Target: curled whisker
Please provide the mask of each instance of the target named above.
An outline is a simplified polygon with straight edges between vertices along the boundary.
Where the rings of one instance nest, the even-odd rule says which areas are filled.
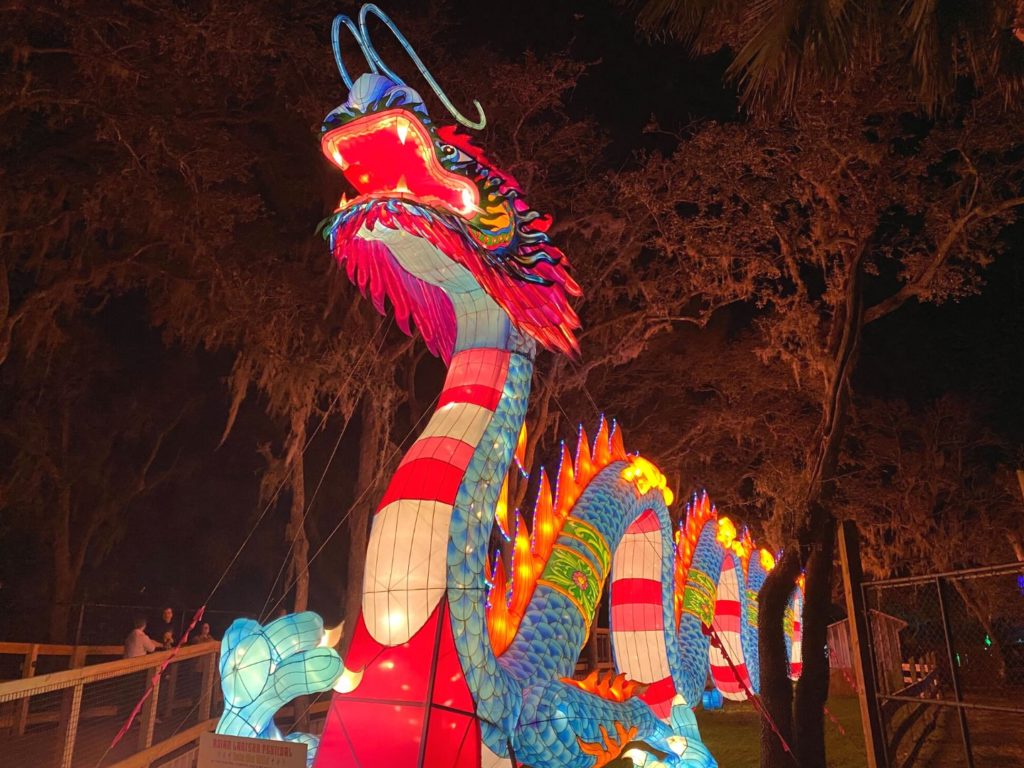
[[[471,129],[480,130],[486,126],[486,117],[480,102],[474,98],[473,103],[478,113],[477,120],[473,121],[465,117],[454,105],[434,78],[408,41],[391,19],[376,4],[366,3],[360,10],[359,21],[360,43],[368,59],[395,83],[401,85],[406,85],[383,61],[372,44],[366,25],[367,16],[372,14],[385,24],[405,50],[425,80],[448,111],[459,123]]]

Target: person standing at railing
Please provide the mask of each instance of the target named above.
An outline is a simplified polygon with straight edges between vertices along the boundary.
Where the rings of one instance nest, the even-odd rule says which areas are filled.
[[[189,642],[192,644],[197,644],[207,642],[216,642],[216,638],[212,636],[209,623],[203,622],[200,626],[200,630],[197,634],[193,635]]]
[[[141,615],[135,617],[133,624],[134,628],[124,640],[124,658],[133,658],[138,657],[161,650],[161,646],[146,634],[147,619]]]
[[[165,649],[173,648],[176,644],[178,636],[178,628],[175,623],[174,618],[174,610],[170,607],[165,607],[162,612],[161,619],[157,624],[155,628],[155,636],[161,638]]]

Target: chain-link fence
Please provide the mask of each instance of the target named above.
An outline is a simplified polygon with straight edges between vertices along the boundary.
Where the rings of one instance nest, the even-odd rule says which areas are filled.
[[[920,577],[867,583],[863,586],[880,718],[889,768],[908,768],[926,765],[930,768],[1024,766],[1024,562],[1010,565]]]

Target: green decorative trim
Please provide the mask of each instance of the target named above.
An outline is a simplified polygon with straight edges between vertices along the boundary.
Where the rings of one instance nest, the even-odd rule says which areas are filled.
[[[555,544],[547,564],[538,582],[562,594],[574,603],[589,627],[602,591],[603,580],[599,576],[587,557],[571,548]]]
[[[602,582],[609,571],[611,560],[611,550],[603,535],[592,525],[576,518],[570,517],[563,523],[562,535],[566,535],[583,543],[593,555],[595,560],[599,564],[601,569],[600,578]]]
[[[758,624],[758,593],[751,589],[746,589],[746,604],[745,609],[747,623],[752,627],[756,628]]]
[[[714,608],[717,591],[715,583],[706,573],[692,568],[688,575],[683,598],[682,611],[697,617],[704,625],[711,626],[714,616]]]

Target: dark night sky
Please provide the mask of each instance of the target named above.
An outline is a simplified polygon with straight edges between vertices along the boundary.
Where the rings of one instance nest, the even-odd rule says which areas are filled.
[[[230,356],[165,352],[157,335],[146,327],[141,307],[129,299],[111,306],[106,316],[126,359],[141,367],[187,367],[192,388],[211,393],[188,419],[181,444],[184,475],[134,515],[122,542],[113,551],[103,572],[93,574],[90,598],[155,605],[166,601],[194,604],[210,588],[240,542],[259,508],[256,497],[261,461],[252,448],[274,431],[254,399],[247,401],[233,435],[222,449],[214,450],[224,422],[227,400],[221,381],[230,368]],[[487,4],[458,0],[450,5],[456,36],[471,45],[488,45],[511,57],[528,50],[544,53],[565,50],[582,59],[597,61],[569,100],[573,115],[595,117],[612,138],[608,161],[612,168],[628,163],[633,152],[658,140],[641,132],[653,114],[666,129],[678,129],[698,119],[734,120],[737,110],[735,95],[720,79],[730,57],[725,53],[692,61],[676,46],[642,41],[619,3],[522,0],[514,4]],[[981,400],[989,423],[1011,441],[1024,444],[1024,416],[1019,393],[1024,391],[1024,312],[1023,227],[1010,234],[1013,252],[999,259],[988,273],[986,293],[951,306],[909,306],[866,332],[857,386],[862,393],[924,399],[946,392],[960,392]],[[243,574],[263,558],[280,563],[284,509],[269,515],[213,606],[251,612],[262,607],[266,586],[254,589]],[[352,449],[348,440],[331,470],[319,502],[318,532],[328,532],[347,505]],[[339,576],[343,538],[338,536],[313,569],[313,607],[335,620],[330,604],[335,592],[316,587]],[[337,435],[330,429],[312,444],[308,471],[316,480]],[[13,570],[31,568],[35,551],[10,538],[6,555]],[[23,609],[25,601],[46,600],[41,592],[14,598],[6,588],[0,592],[0,612]],[[211,510],[200,532],[174,513],[183,507]],[[327,29],[335,4],[324,4],[324,24]],[[333,107],[336,94],[324,94],[324,112]],[[387,9],[415,7],[416,3],[387,3]],[[326,48],[323,67],[333,66]],[[429,63],[432,51],[419,51]]]

